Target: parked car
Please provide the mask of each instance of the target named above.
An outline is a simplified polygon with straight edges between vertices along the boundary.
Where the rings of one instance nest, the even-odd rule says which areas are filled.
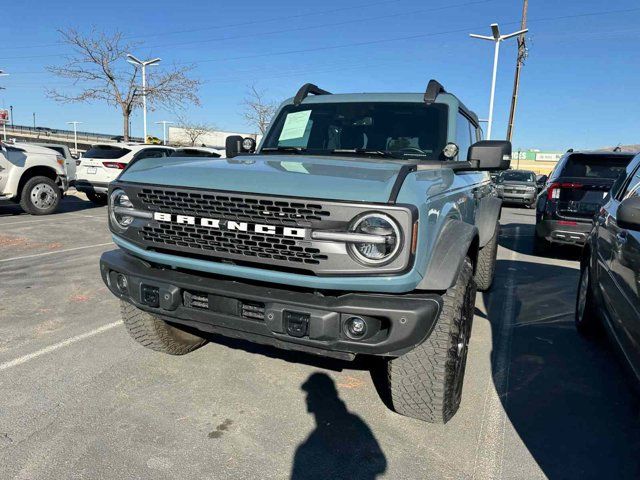
[[[119,249],[102,254],[100,266],[104,283],[121,302],[123,321],[132,338],[149,348],[178,356],[206,344],[208,332],[342,360],[353,360],[358,354],[382,357],[394,410],[401,414],[431,422],[447,422],[456,412],[460,402],[477,287],[483,291],[491,287],[495,267],[501,202],[490,182],[489,171],[509,168],[512,144],[505,141],[483,141],[477,116],[433,79],[424,93],[334,95],[308,83],[280,107],[257,154],[247,154],[256,144],[237,135],[226,138],[226,159],[218,161],[175,158],[168,162],[137,161],[110,185],[109,218],[113,238]]]
[[[107,198],[108,186],[111,181],[115,180],[130,162],[148,158],[164,158],[170,156],[174,149],[170,147],[153,145],[130,143],[122,143],[114,144],[94,144],[82,157],[77,165],[75,186],[77,190],[85,193],[91,202],[98,204],[107,204]]]
[[[73,186],[75,182],[76,162],[76,158],[72,155],[70,150],[68,146],[64,144],[35,143],[30,143],[30,144],[39,146],[51,149],[55,151],[65,159],[65,166],[69,183],[69,186]]]
[[[508,170],[501,173],[495,180],[497,187],[498,196],[506,203],[522,205],[530,208],[536,204],[536,199],[538,191],[538,186],[535,173],[531,171],[521,170]]]
[[[545,252],[552,243],[556,244],[583,245],[591,229],[594,216],[598,212],[615,181],[623,173],[634,154],[626,153],[597,151],[593,152],[579,152],[569,151],[559,161],[538,197],[536,211],[535,245],[538,252]]]
[[[616,183],[606,201],[598,213],[597,218],[587,238],[581,262],[581,270],[576,307],[575,320],[578,330],[582,333],[590,335],[601,331],[603,325],[615,344],[623,352],[623,358],[627,361],[640,385],[640,154],[628,166],[625,173]]]
[[[19,203],[25,212],[35,215],[41,215],[53,213],[57,208],[60,200],[68,187],[68,183],[64,158],[51,149],[29,144],[17,144],[10,145],[1,143],[0,158],[0,199],[11,200]]]
[[[226,157],[225,150],[217,149],[209,147],[199,147],[193,146],[191,147],[184,147],[178,148],[169,156],[174,157],[203,157],[224,158]]]

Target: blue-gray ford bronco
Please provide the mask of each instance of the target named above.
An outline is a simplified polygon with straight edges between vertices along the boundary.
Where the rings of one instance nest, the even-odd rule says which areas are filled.
[[[227,138],[227,159],[191,158],[141,159],[130,164],[109,188],[109,225],[118,249],[104,253],[99,261],[103,281],[120,300],[123,322],[133,338],[147,348],[175,355],[188,353],[220,335],[295,351],[348,360],[360,355],[379,357],[375,368],[384,368],[388,401],[397,413],[431,422],[447,422],[459,407],[477,289],[486,290],[491,286],[495,265],[501,203],[490,181],[490,172],[509,168],[511,145],[505,141],[483,141],[477,116],[433,79],[423,94],[332,94],[309,83],[281,105],[258,148],[252,140],[236,136]]]

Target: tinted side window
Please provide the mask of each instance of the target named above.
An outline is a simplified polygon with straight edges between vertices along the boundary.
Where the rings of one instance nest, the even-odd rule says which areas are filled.
[[[640,169],[636,169],[622,196],[622,200],[629,198],[636,197],[640,197]]]
[[[166,156],[166,154],[164,150],[156,149],[149,149],[141,151],[137,156],[136,154],[136,160],[138,160],[146,158],[162,158]]]
[[[463,161],[467,160],[467,156],[468,150],[472,143],[471,125],[468,119],[458,111],[456,126],[456,144],[458,145],[459,149],[458,159]]]

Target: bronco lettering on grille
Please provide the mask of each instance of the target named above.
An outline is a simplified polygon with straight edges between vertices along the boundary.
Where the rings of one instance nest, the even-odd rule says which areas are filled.
[[[215,229],[219,229],[269,235],[279,235],[301,239],[305,238],[307,229],[303,228],[256,224],[247,222],[210,218],[171,214],[170,213],[154,212],[154,220],[161,222],[167,222],[188,225],[198,226]]]

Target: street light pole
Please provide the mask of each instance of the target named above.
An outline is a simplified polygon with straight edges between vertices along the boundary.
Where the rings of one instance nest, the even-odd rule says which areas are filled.
[[[509,39],[527,32],[527,29],[522,30],[506,35],[501,35],[498,24],[491,24],[492,36],[486,36],[474,34],[470,34],[470,37],[485,40],[492,41],[495,43],[494,50],[494,58],[490,97],[487,133],[487,140],[491,140],[495,91],[497,75],[497,71],[499,55],[500,43],[505,40]]]
[[[78,151],[77,132],[77,125],[82,123],[83,122],[75,121],[70,121],[65,123],[72,125],[73,125],[74,135],[74,139],[75,151],[76,155]]]
[[[127,61],[132,64],[141,67],[142,81],[143,112],[143,124],[144,144],[147,140],[147,116],[146,93],[147,95],[146,86],[146,67],[148,66],[157,65],[161,60],[160,58],[150,59],[152,60],[143,61],[137,58],[131,54],[127,54],[128,59]]]
[[[163,126],[163,145],[166,145],[167,143],[166,130],[166,125],[168,124],[172,124],[175,122],[169,121],[164,120],[162,121],[154,122],[157,124],[162,124]]]

